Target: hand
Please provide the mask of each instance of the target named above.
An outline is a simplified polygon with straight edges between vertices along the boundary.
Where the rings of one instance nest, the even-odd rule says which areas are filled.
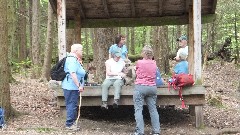
[[[119,72],[121,73],[117,74],[123,78],[126,77],[126,74],[122,73],[124,72]]]
[[[80,86],[79,88],[79,92],[83,92],[84,90],[84,88]]]

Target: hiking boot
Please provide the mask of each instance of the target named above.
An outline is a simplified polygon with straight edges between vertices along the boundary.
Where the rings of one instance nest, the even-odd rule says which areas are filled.
[[[113,104],[113,108],[118,108],[119,99],[115,99]]]
[[[68,127],[67,125],[66,128],[66,129],[72,131],[79,131],[80,130],[80,126],[79,128],[75,122],[74,124]]]
[[[103,101],[101,107],[102,110],[107,110],[108,108],[107,101]]]

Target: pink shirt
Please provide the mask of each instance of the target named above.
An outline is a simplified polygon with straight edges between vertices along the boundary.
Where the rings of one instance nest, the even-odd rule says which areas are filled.
[[[156,85],[156,81],[155,83],[156,77],[156,72],[157,68],[156,63],[154,60],[148,60],[144,59],[142,60],[138,60],[136,64],[136,79],[135,84],[145,85],[149,86],[153,86]]]

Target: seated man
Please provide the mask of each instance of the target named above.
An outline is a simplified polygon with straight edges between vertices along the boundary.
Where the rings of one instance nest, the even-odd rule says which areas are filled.
[[[121,57],[121,53],[116,51],[114,54],[113,58],[108,59],[105,63],[106,67],[106,78],[103,83],[102,86],[102,103],[101,108],[104,109],[108,109],[107,103],[109,87],[112,85],[113,85],[115,90],[114,93],[114,99],[113,108],[118,108],[118,104],[120,99],[120,92],[122,87],[124,83],[122,78],[125,76],[125,63],[123,59]]]

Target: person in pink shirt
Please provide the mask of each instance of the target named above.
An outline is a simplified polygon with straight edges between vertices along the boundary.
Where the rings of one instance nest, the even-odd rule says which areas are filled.
[[[156,105],[157,95],[156,78],[156,74],[157,68],[156,61],[152,60],[153,56],[153,51],[151,47],[152,46],[144,46],[141,54],[143,58],[142,60],[138,60],[136,63],[136,75],[135,86],[133,96],[133,98],[135,113],[136,126],[134,135],[143,135],[144,133],[144,122],[142,113],[143,109],[144,101],[146,102],[151,117],[152,129],[152,134],[155,135],[159,135],[160,133],[160,125],[159,116]]]

